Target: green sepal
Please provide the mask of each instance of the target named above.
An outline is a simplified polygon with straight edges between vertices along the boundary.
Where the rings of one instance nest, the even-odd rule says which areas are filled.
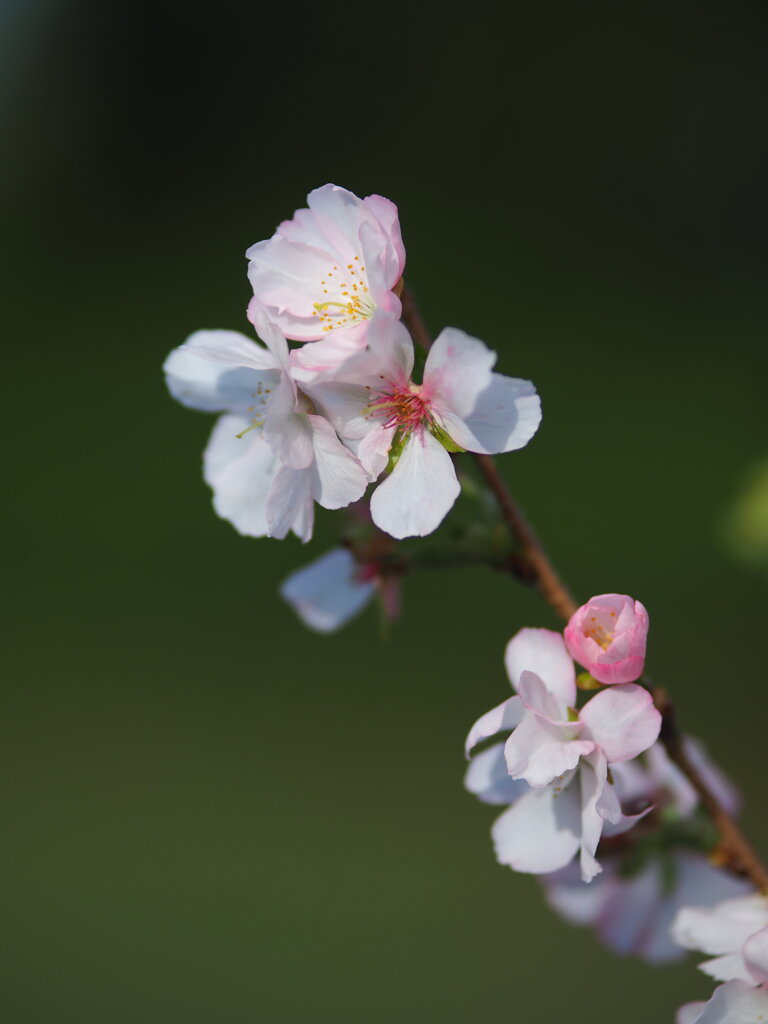
[[[436,423],[432,421],[428,428],[430,432],[441,444],[449,453],[461,453],[467,450],[456,444],[450,436]]]
[[[585,671],[579,674],[576,679],[576,684],[579,689],[585,691],[590,691],[599,689],[602,685],[599,681],[594,678],[590,673]]]
[[[395,435],[389,450],[389,456],[386,470],[388,473],[392,471],[396,465],[403,451],[408,438],[408,432],[398,430]]]

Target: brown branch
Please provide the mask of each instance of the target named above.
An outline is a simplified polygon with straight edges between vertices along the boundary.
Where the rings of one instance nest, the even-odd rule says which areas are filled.
[[[674,718],[672,707],[663,691],[651,687],[655,702],[662,714],[662,729],[660,738],[673,762],[678,766],[695,790],[718,832],[720,841],[714,855],[720,864],[734,873],[748,878],[760,892],[768,893],[768,871],[739,827],[689,759]],[[562,582],[519,506],[507,488],[491,455],[473,454],[486,483],[497,501],[503,521],[520,549],[520,556],[529,572],[514,574],[519,578],[532,584],[561,618],[567,621],[577,609],[577,605]],[[405,284],[402,293],[403,319],[415,343],[428,350],[432,340],[409,287]]]
[[[652,688],[655,703],[662,715],[662,729],[660,738],[670,758],[680,769],[694,788],[717,830],[720,840],[714,852],[714,859],[722,866],[750,880],[760,892],[768,894],[768,871],[755,850],[733,818],[723,806],[690,759],[685,749],[684,738],[677,726],[673,707],[662,688]]]

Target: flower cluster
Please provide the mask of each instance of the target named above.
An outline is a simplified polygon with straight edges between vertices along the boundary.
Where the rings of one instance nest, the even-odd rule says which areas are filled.
[[[544,588],[543,553],[535,544],[487,456],[520,449],[533,437],[541,421],[540,400],[531,382],[495,373],[496,355],[483,342],[456,328],[445,328],[430,345],[415,328],[427,352],[416,350],[403,313],[405,255],[396,206],[380,196],[359,197],[332,184],[309,193],[307,206],[246,252],[253,295],[246,311],[256,338],[227,330],[197,330],[163,364],[168,388],[180,404],[220,415],[204,453],[203,472],[217,513],[245,536],[311,539],[316,507],[347,510],[340,544],[286,578],[279,592],[307,626],[324,634],[337,629],[378,596],[389,620],[398,614],[401,576],[414,568],[479,561]],[[712,956],[701,969],[721,983],[708,1000],[680,1009],[677,1024],[735,1024],[768,1019],[768,873],[758,865],[748,877],[762,894],[749,896],[750,883],[718,868],[718,863],[744,868],[748,858],[716,846],[712,825],[727,816],[733,834],[739,798],[696,741],[666,730],[644,673],[649,620],[644,605],[625,594],[601,594],[573,612],[563,632],[523,627],[507,644],[504,661],[514,694],[476,720],[467,737],[465,787],[484,802],[505,808],[491,828],[496,858],[505,866],[538,876],[548,903],[570,923],[592,927],[609,947],[659,964],[695,948]],[[440,526],[463,490],[481,519],[468,525],[455,515],[447,546],[400,545],[402,539],[428,536]],[[476,454],[488,492],[454,466],[462,451]],[[499,544],[499,520],[482,521],[492,491],[508,531]],[[563,589],[550,603],[560,612],[573,606]]]
[[[591,697],[580,709],[576,709],[576,671],[562,635],[545,629],[524,628],[507,645],[504,664],[516,694],[481,717],[472,727],[465,742],[468,756],[478,744],[506,731],[509,738],[484,749],[471,763],[464,784],[483,801],[510,804],[491,829],[498,861],[524,873],[546,874],[566,867],[578,852],[582,880],[591,881],[602,869],[595,856],[602,835],[618,835],[632,827],[646,812],[631,813],[623,806],[615,779],[616,768],[636,758],[656,742],[662,719],[647,690],[636,684],[615,685]],[[589,613],[580,610],[574,620]]]
[[[429,350],[420,380],[416,378],[413,341],[400,319],[405,257],[396,206],[378,195],[361,199],[342,188],[329,184],[309,194],[308,206],[280,225],[272,237],[248,249],[248,276],[254,292],[247,313],[261,343],[234,331],[197,331],[169,355],[164,367],[170,393],[188,407],[221,414],[204,454],[204,476],[213,491],[214,509],[243,535],[283,538],[291,531],[305,542],[312,536],[315,504],[337,510],[361,499],[371,484],[370,515],[376,527],[396,538],[428,535],[440,525],[461,491],[450,454],[463,450],[479,453],[505,453],[523,447],[537,430],[541,418],[539,398],[531,382],[494,373],[495,354],[482,342],[457,329],[445,328]],[[350,615],[366,593],[363,588],[352,602],[338,606]],[[314,618],[320,629],[330,619]]]

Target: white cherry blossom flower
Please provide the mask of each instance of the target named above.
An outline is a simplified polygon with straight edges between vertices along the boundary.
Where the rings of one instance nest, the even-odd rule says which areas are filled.
[[[306,342],[333,337],[332,343],[324,348],[349,353],[362,345],[368,320],[378,309],[399,318],[401,305],[393,290],[403,274],[405,256],[396,206],[377,194],[362,199],[337,185],[328,184],[308,194],[308,208],[297,210],[292,219],[281,223],[272,238],[255,244],[247,250],[248,274],[254,293],[248,316],[256,323],[261,311],[291,339]]]
[[[647,691],[631,683],[597,693],[578,713],[574,707],[576,699],[575,671],[561,634],[542,629],[522,629],[508,644],[505,661],[510,679],[518,694],[481,717],[472,727],[466,741],[467,754],[479,742],[509,728],[513,730],[503,749],[506,768],[511,779],[527,782],[529,788],[495,821],[492,831],[497,859],[519,871],[541,874],[561,869],[580,851],[581,875],[588,882],[602,869],[594,856],[606,822],[611,823],[613,835],[632,826],[639,815],[625,815],[609,776],[609,766],[630,760],[654,744],[662,721]]]
[[[520,449],[531,439],[541,421],[540,400],[531,382],[491,372],[497,356],[484,343],[455,328],[444,328],[428,352],[421,385],[413,382],[414,346],[404,325],[382,317],[373,319],[366,340],[366,349],[348,359],[334,375],[312,377],[305,386],[344,439],[354,444],[356,453],[374,481],[385,470],[394,452],[397,457],[391,472],[379,485],[371,497],[371,516],[378,527],[395,538],[427,535],[437,528],[457,498],[460,488],[447,448],[490,454]]]
[[[334,510],[360,498],[367,484],[366,472],[351,452],[341,443],[331,425],[317,413],[290,376],[287,344],[279,330],[263,322],[262,331],[268,342],[266,348],[233,331],[198,331],[170,354],[163,366],[170,393],[186,406],[204,411],[225,413],[216,424],[204,456],[204,477],[213,490],[215,511],[244,535],[284,538],[290,530],[306,542],[312,535],[315,502]]]

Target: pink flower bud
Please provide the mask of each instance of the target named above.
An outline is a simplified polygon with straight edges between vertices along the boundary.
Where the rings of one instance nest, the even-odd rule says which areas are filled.
[[[607,594],[594,597],[574,613],[564,631],[564,637],[569,653],[598,681],[605,684],[624,684],[638,679],[643,672],[649,623],[648,614],[643,604],[626,595]]]

